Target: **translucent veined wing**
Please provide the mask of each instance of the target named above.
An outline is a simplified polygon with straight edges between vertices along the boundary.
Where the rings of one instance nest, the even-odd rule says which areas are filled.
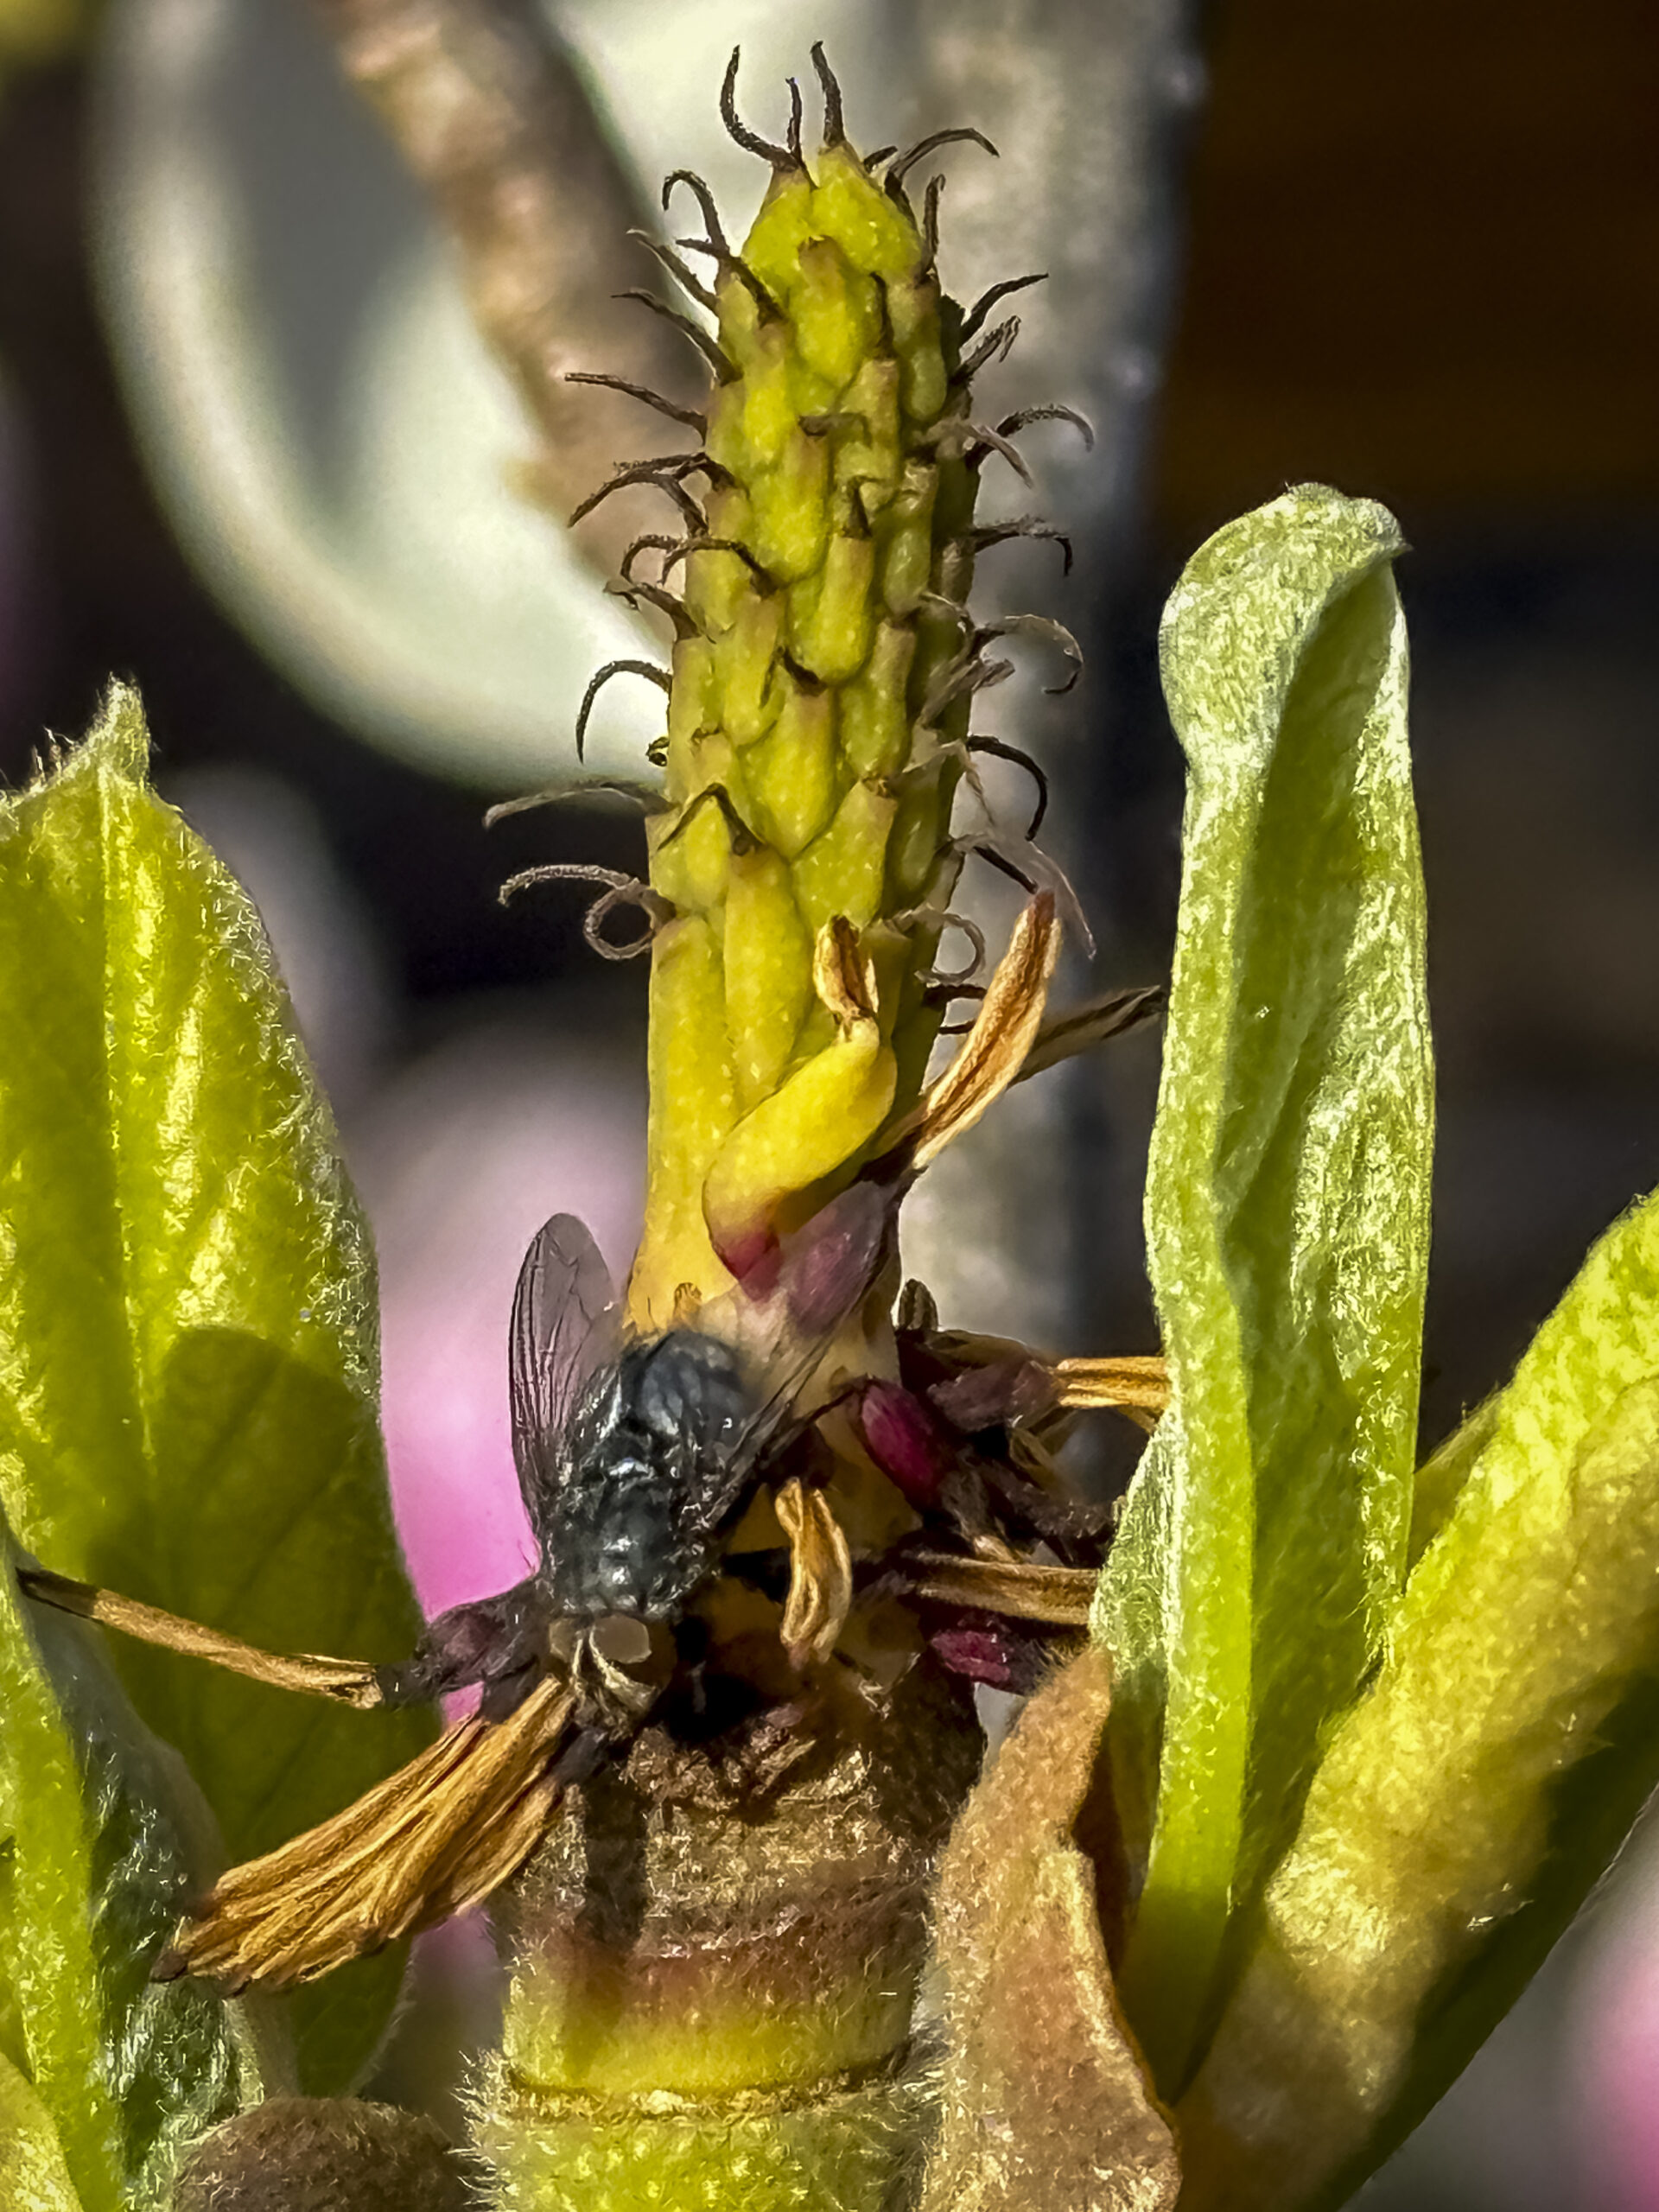
[[[704,1325],[734,1343],[760,1387],[760,1399],[731,1455],[729,1480],[706,1500],[710,1520],[721,1518],[766,1452],[778,1442],[795,1414],[798,1397],[843,1325],[874,1286],[890,1253],[899,1193],[872,1183],[857,1181],[781,1243],[775,1280],[757,1297],[741,1285],[709,1312]]]
[[[543,1500],[556,1478],[556,1454],[573,1405],[593,1374],[616,1357],[621,1336],[620,1312],[607,1265],[586,1226],[575,1217],[561,1213],[550,1218],[533,1240],[521,1268],[515,1294],[510,1333],[510,1382],[513,1449],[523,1496],[533,1525],[540,1526]]]

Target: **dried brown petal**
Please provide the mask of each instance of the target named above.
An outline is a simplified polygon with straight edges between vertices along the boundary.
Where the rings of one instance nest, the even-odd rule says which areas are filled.
[[[1058,1403],[1062,1408],[1083,1410],[1108,1408],[1138,1409],[1154,1414],[1161,1413],[1168,1404],[1170,1391],[1166,1363],[1162,1357],[1147,1355],[1093,1358],[1069,1357],[1053,1363],[1052,1372],[1059,1391]]]
[[[1018,1075],[1040,1027],[1049,985],[1059,951],[1060,932],[1052,893],[1042,892],[1024,909],[963,1046],[942,1075],[926,1089],[918,1106],[888,1135],[887,1149],[902,1153],[913,1168],[924,1168],[946,1145],[973,1125]]]
[[[846,1537],[823,1491],[791,1478],[779,1488],[774,1498],[778,1519],[789,1540],[791,1554],[790,1583],[780,1632],[785,1649],[798,1665],[823,1662],[832,1651],[849,1610],[853,1590],[850,1553]]]
[[[362,1709],[372,1709],[385,1702],[375,1669],[365,1663],[313,1655],[272,1654],[237,1637],[99,1586],[76,1581],[39,1568],[20,1568],[19,1586],[32,1599],[149,1643],[190,1656],[274,1687],[322,1696]]]
[[[938,1553],[911,1551],[901,1563],[917,1596],[938,1603],[958,1605],[1058,1627],[1084,1628],[1088,1623],[1097,1579],[1096,1570],[1020,1561],[1003,1562]]]
[[[562,1794],[549,1769],[571,1718],[573,1699],[564,1684],[549,1676],[503,1722],[465,1719],[382,1784],[334,1817],[270,1853],[227,1872],[154,1969],[160,1979],[195,1973],[237,1988],[252,1983],[279,1987],[314,1979],[349,1960],[479,1902],[520,1866],[543,1834]]]
[[[1179,2161],[1171,2122],[1152,2098],[1142,2064],[1117,2009],[1101,1928],[1096,1871],[1074,1835],[1095,1776],[1110,1700],[1110,1666],[1103,1651],[1090,1649],[1055,1677],[1031,1703],[971,1799],[943,1860],[936,1945],[948,1982],[941,2128],[925,2176],[920,2212],[1169,2212],[1179,2190]]]

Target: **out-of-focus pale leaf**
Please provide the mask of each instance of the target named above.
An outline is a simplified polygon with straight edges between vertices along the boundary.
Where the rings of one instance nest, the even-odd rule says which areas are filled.
[[[1093,1831],[1102,1747],[1111,1704],[1111,1668],[1104,1653],[1094,1649],[1074,1661],[1030,1701],[969,1802],[943,1861],[936,1906],[936,1946],[945,1979],[946,2052],[940,2081],[941,2115],[922,2188],[921,2212],[1162,2212],[1174,2204],[1181,2181],[1175,2139],[1119,2012],[1108,1961],[1101,1901],[1122,1905],[1109,1840]]]
[[[376,1415],[376,1320],[372,1256],[255,913],[232,878],[143,779],[148,742],[137,696],[118,686],[94,734],[49,777],[0,807],[0,1493],[20,1541],[48,1566],[275,1646],[386,1659],[406,1654],[420,1626],[392,1532]],[[423,1738],[423,1718],[346,1713],[141,1647],[124,1644],[114,1656],[144,1719],[185,1754],[237,1859],[256,1854],[331,1813],[410,1755]],[[305,2086],[333,2089],[352,2077],[384,2025],[400,1970],[396,1956],[355,1967],[301,1999]]]
[[[1126,1736],[1160,1751],[1155,1827],[1122,1978],[1125,2007],[1166,2093],[1185,2080],[1225,1982],[1225,1936],[1289,1834],[1328,1720],[1348,1702],[1376,1647],[1405,1567],[1427,1234],[1433,1087],[1423,966],[1423,892],[1406,738],[1407,643],[1389,565],[1402,539],[1385,510],[1304,486],[1220,531],[1193,558],[1171,600],[1160,636],[1165,692],[1189,763],[1183,895],[1146,1210],[1150,1263],[1174,1395],[1109,1574],[1098,1624],[1118,1656]]]
[[[77,1623],[29,1607],[16,1585],[14,1547],[0,1520],[0,1834],[10,1868],[3,1927],[3,1967],[13,2008],[12,2048],[0,2062],[0,2176],[12,2179],[7,2205],[53,2205],[54,2176],[61,2201],[88,2212],[140,2212],[165,2202],[179,2151],[207,2127],[282,2083],[285,2054],[269,2019],[257,2040],[245,2012],[200,1983],[153,1984],[147,1974],[158,1940],[212,1870],[213,1821],[178,1754],[152,1738],[132,1713],[94,1638]],[[16,2193],[22,2172],[39,2177],[43,2197]]]
[[[1484,1418],[1485,1438],[1440,1531],[1411,1573],[1376,1679],[1332,1736],[1292,1847],[1271,1879],[1249,1961],[1179,2116],[1195,2163],[1192,2212],[1338,2204],[1446,2087],[1516,1995],[1614,1852],[1659,1774],[1659,1198],[1651,1198],[1609,1230]]]

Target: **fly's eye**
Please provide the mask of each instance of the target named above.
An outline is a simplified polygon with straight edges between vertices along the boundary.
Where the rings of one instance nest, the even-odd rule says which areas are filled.
[[[609,1663],[621,1669],[639,1668],[651,1657],[652,1644],[651,1631],[645,1623],[626,1615],[614,1614],[601,1618],[590,1631],[590,1641],[596,1654]]]

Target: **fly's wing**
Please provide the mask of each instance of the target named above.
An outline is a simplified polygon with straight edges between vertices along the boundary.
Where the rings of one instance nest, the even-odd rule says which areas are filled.
[[[556,1479],[556,1450],[572,1408],[593,1374],[616,1358],[621,1336],[620,1313],[607,1268],[586,1226],[573,1216],[560,1213],[548,1221],[529,1248],[518,1280],[510,1331],[510,1385],[513,1447],[522,1494],[533,1526],[541,1528],[543,1500]]]
[[[857,1181],[824,1207],[798,1231],[782,1240],[776,1279],[763,1296],[753,1297],[741,1286],[708,1316],[716,1332],[728,1337],[745,1358],[759,1382],[757,1409],[746,1423],[731,1454],[728,1479],[708,1501],[711,1518],[722,1518],[795,1413],[797,1397],[839,1332],[873,1289],[891,1252],[899,1194],[890,1186]]]

